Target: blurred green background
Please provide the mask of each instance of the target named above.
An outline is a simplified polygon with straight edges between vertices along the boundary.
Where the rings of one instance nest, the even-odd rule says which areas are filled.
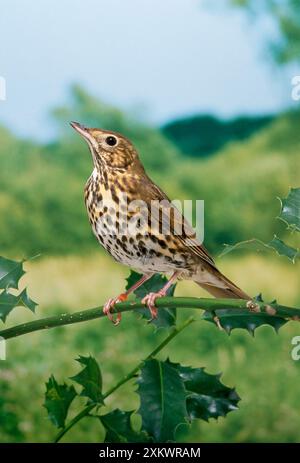
[[[32,298],[39,303],[36,316],[18,308],[9,318],[7,326],[45,316],[97,306],[124,289],[128,269],[117,264],[98,246],[89,226],[83,201],[83,187],[93,165],[86,146],[68,127],[69,120],[77,120],[89,125],[122,132],[134,142],[150,175],[173,199],[205,199],[205,244],[216,257],[226,243],[233,243],[254,237],[269,241],[275,232],[296,246],[296,237],[288,234],[283,224],[275,219],[280,207],[277,197],[285,197],[290,187],[300,186],[300,110],[294,107],[278,113],[237,116],[225,119],[204,111],[174,118],[158,126],[144,122],[132,112],[107,104],[80,85],[70,86],[68,103],[52,110],[51,117],[58,129],[51,141],[39,141],[19,136],[4,124],[0,128],[0,234],[1,254],[13,258],[42,256],[25,264],[27,273],[23,280]],[[205,366],[209,373],[223,372],[225,384],[236,387],[242,399],[239,410],[216,422],[195,422],[190,430],[181,428],[178,437],[181,441],[204,442],[299,442],[300,416],[299,386],[300,364],[291,359],[291,338],[300,333],[297,323],[291,323],[281,329],[278,336],[268,327],[259,328],[253,338],[245,332],[236,329],[229,337],[210,324],[200,320],[165,349],[161,356],[186,365]],[[167,334],[137,320],[134,314],[127,314],[117,329],[104,319],[29,335],[8,341],[8,360],[0,363],[0,442],[44,442],[52,440],[55,432],[42,407],[45,382],[52,372],[61,382],[76,373],[77,367],[73,359],[80,355],[91,354],[98,360],[103,371],[105,390],[127,372]],[[219,267],[240,286],[253,295],[262,292],[266,300],[275,298],[282,304],[300,307],[299,266],[275,255],[248,252],[233,254],[217,260]],[[280,31],[272,56],[278,64],[293,62],[298,59],[300,22],[299,7],[292,1],[283,2],[291,16],[282,24],[266,0],[264,14],[270,14]],[[64,440],[72,442],[98,442],[103,435],[100,425],[91,420],[85,420],[68,434]],[[109,406],[131,410],[139,406],[132,382],[109,398]],[[177,286],[176,295],[200,296],[205,294],[190,282],[182,282]],[[251,2],[234,2],[250,9]],[[179,317],[188,316],[186,310]],[[292,43],[293,53],[288,54]]]

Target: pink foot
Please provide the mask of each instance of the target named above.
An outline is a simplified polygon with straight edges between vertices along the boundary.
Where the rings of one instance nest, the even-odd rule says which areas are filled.
[[[103,308],[103,312],[116,327],[120,322],[121,320],[121,314],[119,311],[115,320],[111,312],[115,309],[115,305],[120,302],[124,302],[127,298],[127,295],[123,293],[118,296],[119,297],[114,298],[110,298],[105,304]]]
[[[142,300],[142,303],[146,305],[149,309],[151,314],[151,320],[154,320],[152,319],[157,318],[157,308],[155,307],[155,303],[156,299],[164,296],[164,294],[160,292],[154,293],[155,292],[151,292],[145,296]]]

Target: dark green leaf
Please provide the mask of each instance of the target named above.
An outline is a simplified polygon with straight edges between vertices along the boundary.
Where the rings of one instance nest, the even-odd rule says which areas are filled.
[[[105,443],[130,443],[145,442],[149,442],[149,438],[146,433],[142,432],[137,432],[132,428],[131,419],[132,412],[125,412],[117,409],[105,415],[99,416],[99,418],[106,431]]]
[[[18,284],[20,279],[24,274],[23,266],[23,262],[14,261],[0,256],[0,289],[18,288]]]
[[[288,198],[280,199],[281,203],[281,209],[280,214],[278,218],[285,222],[288,226],[290,228],[300,231],[300,188],[291,188],[291,189],[287,197]]]
[[[187,417],[186,400],[186,394],[182,380],[176,368],[175,368],[167,362],[163,362],[155,359],[152,359],[145,362],[137,381],[138,387],[138,393],[140,397],[140,405],[139,412],[142,418],[142,429],[148,433],[157,442],[165,442],[174,440],[177,427],[181,424],[186,422]]]
[[[210,417],[216,419],[221,416],[226,416],[229,412],[238,409],[237,405],[240,399],[235,390],[224,385],[220,380],[220,375],[212,375],[205,372],[203,368],[197,368],[187,367],[169,362],[170,365],[177,369],[184,383],[187,395],[187,408],[190,421],[191,420],[198,418],[208,421]]]
[[[266,313],[250,313],[246,310],[240,309],[219,309],[214,312],[218,317],[222,326],[229,335],[233,329],[237,328],[246,329],[249,333],[253,335],[255,331],[255,329],[263,325],[271,325],[277,332],[287,321],[280,317],[264,314]],[[211,311],[206,311],[203,315],[203,319],[214,323],[214,315]]]
[[[18,295],[14,295],[5,290],[0,294],[0,318],[4,323],[8,315],[15,307],[19,306],[23,306],[29,309],[34,312],[37,305],[34,301],[30,299],[27,293],[26,288]]]
[[[46,384],[46,389],[44,407],[47,409],[48,415],[52,423],[59,428],[63,428],[65,424],[66,419],[70,405],[77,394],[75,388],[72,386],[68,386],[65,384],[59,385],[55,379],[53,375],[48,379],[50,380]]]
[[[87,357],[81,356],[76,360],[85,367],[76,375],[70,378],[74,381],[83,386],[83,391],[82,389],[81,395],[87,397],[93,402],[103,404],[102,387],[102,378],[100,369],[97,362],[92,356]]]
[[[167,281],[166,277],[159,274],[155,274],[141,286],[134,291],[134,293],[140,300],[149,293],[158,291],[165,285]],[[127,279],[126,289],[130,288],[134,284],[143,276],[136,272],[132,271]]]
[[[134,292],[134,293],[138,299],[142,299],[146,295],[151,292],[156,292],[160,290],[167,282],[167,278],[159,274],[155,274],[139,288]],[[157,328],[168,328],[174,326],[176,323],[176,308],[160,308],[158,311],[158,317],[152,321],[153,325]],[[127,280],[126,290],[134,284],[143,276],[133,271],[132,270]],[[145,308],[135,310],[138,313],[143,315],[141,316],[149,321],[149,310]],[[167,295],[169,296],[173,296],[176,287],[176,283],[169,288]]]

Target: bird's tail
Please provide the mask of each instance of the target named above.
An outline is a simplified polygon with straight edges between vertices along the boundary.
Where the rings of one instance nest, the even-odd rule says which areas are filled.
[[[232,298],[249,300],[253,299],[220,272],[216,269],[214,269],[214,274],[212,279],[208,282],[201,282],[201,275],[197,275],[194,281],[205,290],[215,297],[218,298]]]

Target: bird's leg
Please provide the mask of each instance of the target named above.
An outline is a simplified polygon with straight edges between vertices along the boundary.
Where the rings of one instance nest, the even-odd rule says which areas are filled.
[[[112,313],[111,313],[114,308],[115,304],[126,301],[129,295],[130,294],[138,288],[146,281],[152,277],[153,273],[145,275],[144,275],[133,285],[125,292],[114,298],[110,298],[105,304],[103,308],[103,313],[116,325],[120,324],[121,318],[121,313],[119,312],[118,311],[117,315],[116,319],[114,319]]]
[[[145,296],[142,300],[142,303],[146,305],[149,309],[150,310],[152,319],[157,318],[157,308],[155,307],[155,303],[156,299],[161,297],[166,296],[168,290],[176,279],[177,279],[180,274],[181,273],[177,271],[173,273],[173,274],[165,285],[159,291],[155,293],[151,292]]]

